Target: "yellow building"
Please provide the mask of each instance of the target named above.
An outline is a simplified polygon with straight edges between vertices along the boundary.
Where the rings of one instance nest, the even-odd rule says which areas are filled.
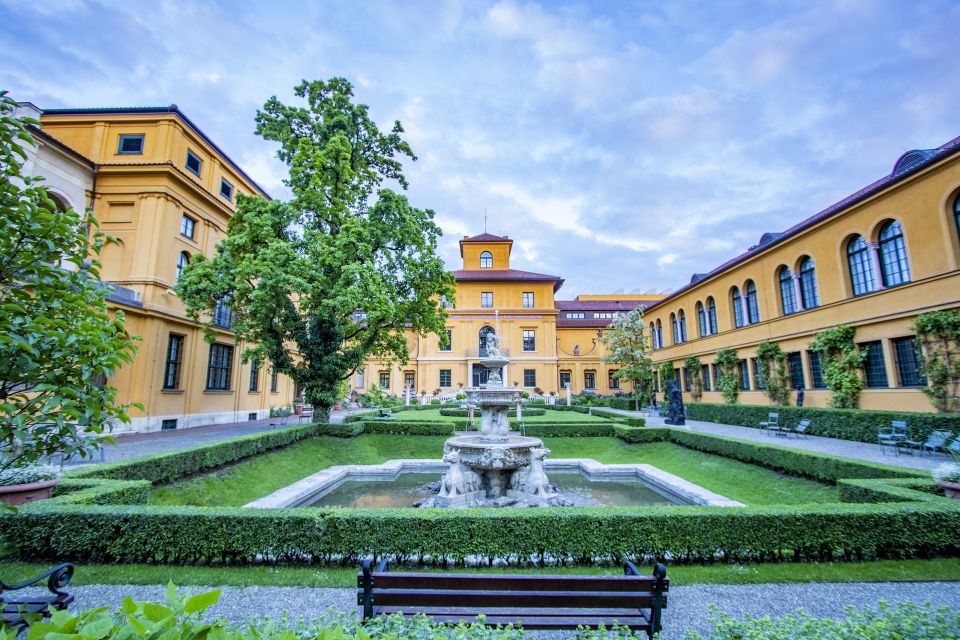
[[[413,393],[448,396],[456,394],[459,389],[484,383],[488,372],[479,362],[488,332],[495,330],[501,339],[501,350],[512,359],[502,373],[503,383],[534,393],[559,394],[569,385],[573,394],[586,390],[601,394],[629,391],[611,377],[617,367],[601,361],[605,349],[598,339],[616,314],[661,298],[655,294],[582,295],[574,300],[556,300],[555,295],[563,283],[562,277],[514,269],[510,263],[513,241],[508,237],[485,233],[459,240],[462,268],[452,272],[457,282],[455,306],[448,308],[447,336],[407,336],[411,359],[405,366],[370,360],[353,377],[353,389],[364,393],[374,383],[399,397],[408,387]]]
[[[698,356],[704,366],[699,374],[704,384],[704,402],[723,402],[717,390],[715,359],[718,349],[735,349],[740,357],[741,403],[764,404],[770,401],[758,386],[755,357],[757,345],[771,340],[788,353],[792,388],[805,390],[805,405],[828,406],[829,393],[823,384],[819,356],[808,347],[817,332],[843,323],[856,327],[856,340],[868,354],[860,403],[861,408],[927,412],[934,408],[920,389],[925,383],[917,369],[911,323],[919,313],[960,306],[960,137],[938,148],[904,153],[888,175],[783,232],[764,234],[757,245],[706,274],[695,274],[689,284],[645,310],[656,348],[654,358],[658,363],[670,360],[679,371],[686,356]]]
[[[200,328],[186,320],[183,305],[171,290],[182,267],[197,253],[212,255],[216,243],[223,238],[238,193],[267,195],[251,178],[175,106],[154,108],[56,109],[41,111],[43,133],[93,163],[94,173],[86,203],[70,203],[76,207],[90,206],[103,231],[120,240],[103,251],[101,277],[116,286],[110,302],[125,312],[127,331],[142,338],[134,362],[121,368],[112,384],[118,388],[120,402],[140,402],[145,410],[132,412],[134,431],[150,431],[267,417],[270,407],[289,405],[294,397],[293,382],[284,376],[274,376],[263,363],[240,363],[243,344],[235,344],[227,308],[217,315],[220,326],[215,344],[205,343]]]

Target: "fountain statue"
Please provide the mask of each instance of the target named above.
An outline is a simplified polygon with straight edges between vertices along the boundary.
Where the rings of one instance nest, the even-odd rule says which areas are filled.
[[[549,482],[543,467],[543,461],[549,453],[540,439],[509,431],[509,410],[520,402],[520,391],[503,386],[501,371],[510,360],[500,352],[500,337],[491,331],[485,338],[485,354],[479,362],[490,371],[486,384],[466,389],[469,406],[480,408],[480,431],[459,432],[445,442],[443,460],[449,467],[440,482],[438,493],[422,501],[418,506],[427,507],[540,506],[562,506],[570,503],[558,494]]]

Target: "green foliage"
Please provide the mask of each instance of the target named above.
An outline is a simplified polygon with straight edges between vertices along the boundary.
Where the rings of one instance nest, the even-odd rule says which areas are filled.
[[[0,469],[35,462],[55,453],[89,455],[106,441],[113,421],[130,422],[126,412],[134,405],[119,405],[115,388],[104,383],[122,364],[129,363],[135,350],[133,340],[126,334],[122,310],[111,313],[106,302],[111,288],[99,280],[99,256],[105,244],[115,241],[97,230],[95,218],[69,209],[61,212],[39,179],[22,174],[27,148],[35,143],[27,126],[41,123],[11,115],[17,104],[0,90],[0,251]]]
[[[906,420],[909,424],[911,439],[923,441],[935,430],[945,430],[960,435],[960,416],[953,414],[944,414],[805,407],[778,407],[781,422],[792,426],[805,417],[813,420],[808,430],[809,434],[848,440],[876,443],[878,431],[889,430],[891,420]],[[707,403],[690,403],[686,405],[689,418],[696,420],[756,428],[761,421],[767,420],[770,406],[742,405],[731,406]]]
[[[465,418],[469,416],[469,410],[457,408],[441,408],[439,412],[441,416]],[[524,406],[522,409],[522,414],[524,418],[536,416],[542,416],[546,414],[546,409],[542,407],[536,407]],[[479,420],[480,414],[479,408],[475,412],[475,418]],[[511,411],[511,415],[515,415],[515,413]]]
[[[191,320],[210,319],[218,301],[227,301],[234,317],[233,330],[237,339],[249,345],[243,356],[272,362],[274,367],[297,382],[322,421],[340,397],[339,387],[368,357],[405,362],[409,358],[405,329],[423,335],[443,332],[446,313],[439,300],[453,297],[452,280],[436,250],[441,231],[434,221],[434,211],[412,208],[406,197],[382,186],[383,181],[395,180],[406,189],[401,158],[415,159],[398,121],[388,134],[381,132],[368,114],[368,106],[354,103],[351,83],[340,77],[327,81],[303,82],[294,89],[297,96],[306,100],[307,107],[285,105],[273,96],[257,114],[256,133],[280,144],[279,157],[289,167],[290,202],[238,195],[236,211],[228,222],[227,237],[217,246],[215,258],[195,257],[179,279],[176,290],[184,302]]]
[[[912,328],[920,342],[920,348],[917,352],[923,374],[927,380],[927,386],[922,390],[941,412],[960,412],[960,308],[919,314],[914,322]]]
[[[790,399],[789,379],[787,365],[787,355],[776,343],[765,342],[758,345],[756,357],[759,362],[758,372],[763,379],[761,384],[765,389],[766,394],[775,405],[789,405]]]
[[[394,408],[402,405],[402,401],[398,398],[388,395],[378,384],[374,383],[369,386],[366,394],[362,394],[359,398],[361,406],[368,407],[373,407]]]
[[[735,618],[710,605],[712,627],[709,637],[713,640],[819,640],[826,639],[885,640],[915,638],[947,639],[960,637],[960,611],[943,606],[935,609],[928,604],[922,606],[909,602],[902,602],[892,605],[881,600],[875,609],[869,607],[861,610],[846,607],[844,619],[816,618],[801,610],[778,618],[746,616],[742,619]],[[703,640],[703,636],[696,632],[688,632],[684,640]]]
[[[866,353],[861,353],[854,340],[856,329],[848,325],[839,325],[831,329],[818,333],[814,342],[810,344],[810,349],[820,352],[823,381],[831,392],[830,407],[841,409],[852,409],[857,407],[860,393],[865,384],[861,373],[866,357]]]
[[[661,387],[661,391],[666,399],[667,393],[667,381],[676,379],[675,378],[674,366],[672,361],[665,361],[659,364],[658,369]]]
[[[645,426],[646,422],[643,418],[639,417],[628,416],[617,412],[601,408],[593,408],[590,413],[590,415],[611,419],[616,421],[623,422],[632,426],[641,427]]]
[[[690,382],[690,394],[694,401],[699,401],[702,397],[703,390],[702,369],[702,364],[698,356],[687,356],[684,361],[685,374]]]
[[[735,349],[720,349],[716,355],[716,365],[720,370],[718,384],[718,388],[722,393],[725,402],[732,405],[737,403],[740,387],[740,380],[738,372],[739,360]]]
[[[614,363],[620,367],[614,376],[619,380],[630,381],[634,383],[636,401],[645,405],[650,404],[653,391],[654,364],[649,354],[650,350],[647,334],[647,327],[643,319],[643,305],[638,305],[633,310],[619,315],[605,329],[600,341],[606,348],[606,352],[601,359],[605,362]]]
[[[60,471],[58,467],[52,465],[35,462],[12,466],[0,470],[0,486],[9,486],[23,484],[27,484],[52,480],[60,477]]]

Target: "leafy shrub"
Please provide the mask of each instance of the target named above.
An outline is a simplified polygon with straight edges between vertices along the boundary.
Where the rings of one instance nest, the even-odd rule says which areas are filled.
[[[943,639],[960,637],[960,611],[943,606],[935,609],[926,604],[922,606],[909,602],[901,602],[894,606],[884,601],[879,601],[876,609],[867,607],[861,611],[847,606],[843,620],[818,619],[802,611],[777,618],[746,616],[741,620],[720,611],[714,606],[710,607],[712,628],[709,638],[713,640],[820,640],[825,638],[859,640],[891,640],[897,638],[931,638]],[[685,640],[704,640],[698,632],[688,632]]]
[[[851,409],[857,407],[860,392],[865,384],[862,374],[862,368],[866,359],[866,352],[861,352],[855,341],[856,328],[847,325],[839,325],[817,334],[814,342],[809,345],[811,349],[820,352],[823,379],[831,394],[830,406],[836,408]]]
[[[585,406],[572,405],[568,406],[564,404],[560,405],[546,406],[546,409],[550,411],[570,411],[585,414],[590,414],[590,408]]]
[[[811,419],[812,423],[808,430],[810,434],[849,440],[876,443],[878,430],[889,430],[891,420],[907,420],[912,438],[923,442],[932,431],[939,430],[951,431],[955,434],[960,434],[960,415],[824,408],[747,405],[727,405],[707,403],[688,403],[686,407],[688,419],[751,427],[758,427],[759,422],[766,420],[769,411],[779,411],[782,424],[793,425],[803,418]]]
[[[441,416],[466,418],[469,414],[468,409],[452,408],[441,408],[439,412]],[[541,408],[525,406],[522,410],[523,417],[537,416],[541,416],[545,415],[545,409]],[[475,417],[479,417],[480,413],[479,409],[475,411]],[[511,415],[515,415],[515,411],[510,411]]]
[[[615,420],[638,427],[643,427],[646,423],[644,419],[639,417],[629,416],[605,409],[601,408],[595,408],[590,411],[591,415]]]
[[[430,404],[435,407],[441,405],[441,400],[438,398],[435,398],[431,399]]]
[[[60,477],[60,469],[53,465],[37,463],[31,463],[17,466],[13,466],[0,470],[0,486],[8,486],[41,482],[55,479]]]
[[[726,403],[732,405],[737,403],[740,387],[740,381],[737,369],[739,365],[739,359],[734,349],[720,349],[716,355],[716,365],[720,370],[717,387],[722,394]]]

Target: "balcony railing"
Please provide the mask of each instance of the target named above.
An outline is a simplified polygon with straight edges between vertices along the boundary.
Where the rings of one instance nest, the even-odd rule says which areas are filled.
[[[470,358],[481,358],[488,356],[487,349],[473,348],[468,348],[465,352],[465,357]],[[501,354],[507,357],[510,357],[510,352],[509,348],[502,348],[502,346],[499,350]]]

